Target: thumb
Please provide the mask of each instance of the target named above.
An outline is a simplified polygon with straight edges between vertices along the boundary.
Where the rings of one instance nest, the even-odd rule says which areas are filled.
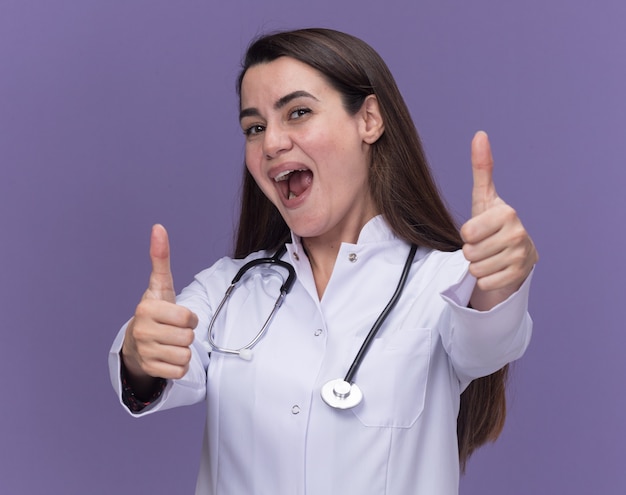
[[[158,299],[174,303],[175,301],[175,293],[173,279],[170,267],[170,252],[168,236],[166,229],[161,224],[155,224],[152,229],[150,241],[150,255],[152,266],[148,288],[143,298]]]
[[[493,206],[497,202],[498,197],[493,180],[493,159],[490,144],[487,134],[483,131],[478,131],[473,138],[471,146],[471,157],[473,176],[472,205],[472,217],[477,216]]]

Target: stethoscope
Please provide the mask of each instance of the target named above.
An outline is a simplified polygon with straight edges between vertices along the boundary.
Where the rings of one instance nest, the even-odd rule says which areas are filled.
[[[296,278],[295,271],[292,265],[280,259],[286,251],[286,247],[282,246],[272,257],[265,257],[250,261],[239,270],[228,287],[209,324],[208,331],[208,350],[226,354],[237,355],[243,359],[248,360],[252,358],[252,348],[265,334],[271,322],[294,283]],[[238,349],[232,349],[218,346],[212,336],[213,328],[219,313],[229,299],[237,285],[248,270],[263,264],[270,264],[287,270],[288,276],[283,281],[279,295],[270,314],[260,330],[248,344]],[[417,245],[412,244],[395,291],[391,298],[371,328],[344,378],[335,379],[328,382],[321,388],[321,396],[325,403],[334,408],[341,409],[348,409],[356,406],[363,400],[363,394],[360,388],[352,381],[378,331],[397,302],[404,288],[417,249]]]
[[[283,302],[287,293],[290,291],[295,281],[296,276],[295,271],[292,265],[280,259],[286,251],[284,244],[272,257],[266,257],[255,259],[243,265],[232,280],[216,310],[209,324],[208,331],[208,343],[210,347],[209,351],[215,351],[226,354],[238,355],[242,359],[249,360],[253,357],[251,350],[256,344],[265,334],[270,323]],[[216,344],[212,336],[213,328],[219,313],[230,297],[239,282],[248,270],[263,264],[271,264],[286,269],[288,274],[287,279],[283,283],[280,289],[280,293],[274,304],[273,309],[260,330],[252,340],[246,345],[238,349],[233,349],[221,347]]]

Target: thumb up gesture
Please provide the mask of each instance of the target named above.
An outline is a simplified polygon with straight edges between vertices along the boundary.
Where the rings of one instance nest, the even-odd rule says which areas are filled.
[[[163,226],[155,225],[152,229],[150,243],[150,255],[152,263],[152,269],[147,289],[137,307],[133,318],[127,327],[122,350],[122,357],[133,386],[137,390],[147,390],[157,377],[172,379],[181,378],[187,371],[191,356],[190,346],[194,338],[193,330],[198,324],[198,317],[187,308],[176,305],[173,279],[170,267],[170,252],[167,232]]]
[[[493,159],[487,134],[479,130],[473,138],[471,149],[471,157],[473,173],[472,208],[472,218],[461,227],[461,235],[464,241],[463,252],[466,259],[470,262],[469,271],[477,280],[476,286],[470,300],[470,304],[474,309],[486,311],[503,301],[520,288],[538,259],[538,254],[532,241],[514,210],[498,196],[493,180]]]

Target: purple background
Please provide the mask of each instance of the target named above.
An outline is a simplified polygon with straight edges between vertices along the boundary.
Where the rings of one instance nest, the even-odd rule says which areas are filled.
[[[401,3],[348,0],[226,2],[192,1],[0,0],[0,376],[4,379],[0,404],[0,494],[77,494],[192,493],[198,466],[204,411],[202,404],[134,421],[120,408],[109,384],[105,357],[117,329],[131,314],[148,281],[148,234],[152,223],[163,222],[170,231],[175,279],[179,290],[199,271],[230,250],[244,144],[238,128],[234,82],[241,56],[250,38],[260,31],[316,25],[338,28],[364,38],[386,58],[411,108],[442,189],[460,220],[468,217],[471,186],[468,142],[477,128],[489,131],[496,160],[496,182],[500,195],[517,208],[542,254],[530,302],[536,330],[529,352],[514,366],[508,423],[500,440],[476,453],[462,482],[462,494],[626,494],[625,443],[624,289],[626,112],[626,1],[528,0],[523,2],[426,0]]]

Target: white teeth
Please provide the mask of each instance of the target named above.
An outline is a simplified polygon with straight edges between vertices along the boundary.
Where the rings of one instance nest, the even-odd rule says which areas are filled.
[[[291,170],[287,170],[282,172],[277,175],[274,179],[275,182],[278,182],[286,180],[289,175],[294,172],[302,172],[308,170],[305,168],[301,168],[303,169]]]
[[[297,197],[294,193],[290,191],[289,194],[289,198],[287,199],[291,199],[290,200],[295,198]]]
[[[286,180],[287,178],[292,172],[291,170],[287,170],[287,171],[282,172],[279,174],[274,178],[275,182],[278,182]]]

